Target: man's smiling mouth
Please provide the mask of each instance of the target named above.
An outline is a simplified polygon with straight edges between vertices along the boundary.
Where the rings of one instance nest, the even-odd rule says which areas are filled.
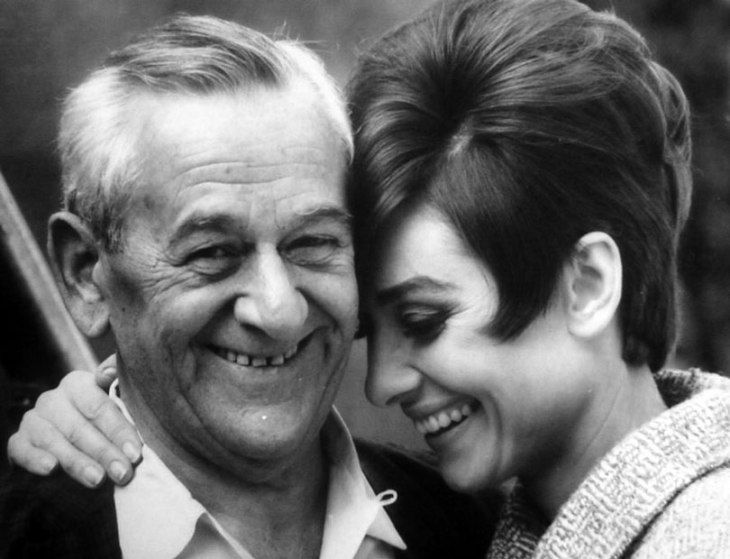
[[[283,366],[295,358],[307,345],[313,336],[311,334],[299,342],[281,353],[270,355],[257,355],[242,353],[232,349],[210,344],[208,348],[215,354],[229,362],[244,366],[256,368],[276,367]]]

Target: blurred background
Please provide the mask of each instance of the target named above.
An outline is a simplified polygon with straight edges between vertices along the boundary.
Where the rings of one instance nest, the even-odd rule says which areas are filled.
[[[46,220],[59,204],[58,168],[54,145],[60,100],[68,88],[78,83],[89,70],[99,65],[109,51],[124,45],[137,33],[175,12],[218,15],[265,32],[281,32],[306,42],[321,55],[333,76],[344,86],[359,51],[386,30],[416,14],[433,2],[422,0],[3,0],[0,6],[0,169],[29,229],[28,240],[44,247]],[[694,189],[693,212],[684,237],[681,261],[682,295],[682,331],[673,365],[697,365],[712,371],[730,372],[730,0],[585,0],[592,8],[611,8],[643,32],[657,56],[681,81],[694,109]],[[43,276],[40,269],[20,270],[5,242],[0,270],[0,319],[3,327],[0,349],[0,459],[6,437],[40,390],[56,384],[61,376],[72,364],[48,338],[54,336],[46,323],[60,313],[28,288],[28,280]],[[423,445],[412,426],[401,417],[399,410],[377,411],[362,397],[365,347],[357,341],[337,405],[356,434],[415,448]],[[109,339],[93,343],[92,349],[100,360],[114,350]],[[0,233],[5,240],[10,234],[6,221]],[[12,202],[4,198],[2,210],[7,210]],[[55,330],[68,333],[63,322]]]

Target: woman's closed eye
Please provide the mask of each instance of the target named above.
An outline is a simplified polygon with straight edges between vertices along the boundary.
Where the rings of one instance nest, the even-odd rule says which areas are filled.
[[[404,335],[418,342],[425,343],[433,340],[442,332],[446,324],[447,319],[451,316],[451,311],[446,308],[422,307],[416,307],[409,305],[400,308],[396,311],[397,320]]]

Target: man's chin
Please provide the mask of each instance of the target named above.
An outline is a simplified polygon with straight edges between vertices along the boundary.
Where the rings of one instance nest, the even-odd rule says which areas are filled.
[[[204,422],[207,432],[214,438],[214,443],[223,454],[238,462],[244,462],[254,464],[279,462],[298,459],[301,455],[307,453],[318,444],[319,432],[326,417],[326,413],[303,413],[300,406],[289,408],[286,404],[259,409],[255,411],[249,410],[244,416],[221,414],[219,410]]]

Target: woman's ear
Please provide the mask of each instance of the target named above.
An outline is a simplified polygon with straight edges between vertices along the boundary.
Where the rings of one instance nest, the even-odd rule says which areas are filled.
[[[52,214],[49,221],[48,232],[48,253],[53,273],[65,302],[77,326],[86,336],[95,337],[102,335],[109,327],[109,314],[108,307],[101,291],[93,279],[93,269],[98,264],[100,255],[95,239],[88,226],[77,216],[65,211]]]
[[[622,264],[619,249],[612,237],[602,232],[592,232],[583,236],[576,244],[574,255],[570,262],[566,265],[563,278],[567,294],[569,330],[572,334],[582,338],[593,338],[606,330],[612,323],[617,313],[621,299],[622,289]]]

